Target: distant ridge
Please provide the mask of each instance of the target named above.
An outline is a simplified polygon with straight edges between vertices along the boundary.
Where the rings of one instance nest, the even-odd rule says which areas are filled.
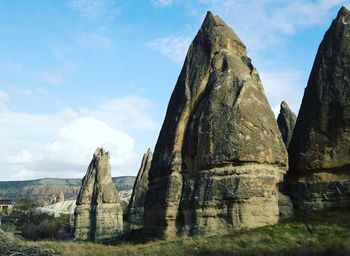
[[[19,199],[24,197],[28,197],[39,200],[48,201],[54,196],[56,196],[62,191],[64,194],[66,200],[75,200],[78,194],[81,184],[81,179],[72,179],[50,178],[44,178],[42,179],[29,180],[17,181],[0,181],[0,199],[10,199],[15,201]],[[117,187],[119,192],[120,191],[132,190],[135,179],[135,176],[122,176],[118,177],[112,177],[113,182]]]

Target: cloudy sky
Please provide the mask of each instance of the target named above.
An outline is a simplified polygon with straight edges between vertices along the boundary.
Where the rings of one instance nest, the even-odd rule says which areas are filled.
[[[188,47],[204,19],[207,9],[219,15],[234,29],[248,47],[248,53],[261,76],[271,106],[276,114],[283,99],[297,112],[319,43],[341,5],[349,6],[349,2],[340,0],[75,0],[57,1],[35,0],[1,0],[0,5],[0,155],[0,180],[19,180],[49,177],[72,178],[81,178],[84,174],[94,151],[100,145],[111,151],[112,176],[136,175],[143,152],[154,147],[165,113],[167,104],[183,62]]]

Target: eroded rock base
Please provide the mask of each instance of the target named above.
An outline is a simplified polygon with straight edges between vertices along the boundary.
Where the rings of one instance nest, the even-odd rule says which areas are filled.
[[[95,206],[83,205],[77,206],[75,210],[76,212],[76,232],[75,240],[99,242],[101,243],[108,242],[112,242],[117,239],[120,234],[122,230],[123,223],[123,219],[121,206],[116,204],[110,203],[111,204],[106,203],[102,205],[93,205]],[[91,216],[96,216],[92,219]]]
[[[147,223],[158,223],[161,215],[166,214],[165,222],[160,226],[147,227],[148,234],[145,235],[153,237],[156,236],[168,239],[174,237],[184,235],[201,235],[220,234],[235,230],[249,228],[253,228],[277,223],[279,219],[278,196],[276,186],[281,179],[284,170],[274,166],[261,164],[245,164],[247,165],[235,166],[230,165],[199,171],[195,177],[191,177],[190,174],[184,173],[181,175],[171,175],[168,184],[183,184],[182,192],[177,189],[168,191],[172,194],[171,198],[177,198],[173,195],[179,194],[180,199],[177,206],[177,201],[167,202],[168,206],[165,213],[157,210],[156,204],[152,211],[154,218]]]
[[[350,208],[350,179],[345,180],[331,181],[301,181],[289,182],[285,184],[285,188],[293,202],[294,207],[299,210],[306,211],[316,211],[329,209],[342,208]]]

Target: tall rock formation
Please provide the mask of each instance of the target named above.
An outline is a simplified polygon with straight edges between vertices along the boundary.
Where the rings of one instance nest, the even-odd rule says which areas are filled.
[[[110,163],[109,165],[110,156],[108,152],[101,148],[97,148],[94,154],[91,162],[83,179],[81,188],[77,199],[75,213],[75,218],[74,222],[75,226],[75,239],[80,240],[86,240],[96,242],[112,241],[118,236],[123,229],[123,214],[117,191],[112,181]]]
[[[146,236],[151,237],[171,238],[183,234],[193,235],[198,234],[221,233],[233,229],[248,228],[272,224],[278,222],[278,212],[276,183],[280,181],[287,168],[287,154],[273,113],[268,103],[258,74],[246,54],[246,47],[234,32],[218,17],[208,12],[203,24],[193,41],[188,51],[185,62],[170,100],[165,119],[155,149],[149,175],[149,187],[145,201],[144,228]]]
[[[288,105],[285,101],[282,101],[282,102],[280,106],[280,112],[277,119],[278,126],[282,136],[282,138],[287,148],[289,147],[289,144],[292,136],[296,121],[296,116],[290,109]]]
[[[148,149],[147,153],[144,154],[142,160],[140,168],[135,181],[131,198],[128,206],[127,215],[127,219],[132,229],[133,228],[143,227],[143,221],[144,207],[145,199],[148,188],[148,182],[149,172],[153,155],[152,150]]]
[[[313,208],[319,208],[350,205],[350,35],[350,11],[342,7],[324,37],[319,47],[304,95],[292,139],[289,146],[290,162],[290,169],[288,173],[289,180],[293,179],[297,181],[292,187],[291,196],[297,206],[305,206]]]
[[[62,191],[58,194],[56,202],[64,202],[65,198],[64,200],[64,194]]]

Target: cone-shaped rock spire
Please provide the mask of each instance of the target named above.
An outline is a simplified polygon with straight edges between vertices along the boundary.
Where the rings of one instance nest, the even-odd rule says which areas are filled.
[[[143,226],[143,221],[144,207],[145,199],[148,187],[148,181],[149,171],[153,155],[152,151],[149,149],[143,156],[140,168],[135,181],[131,198],[128,206],[127,215],[127,219],[129,224],[131,228],[137,228]]]
[[[291,110],[288,105],[285,101],[282,101],[281,105],[280,106],[280,112],[278,116],[277,121],[282,137],[283,140],[287,148],[288,148],[293,132],[295,126],[296,120],[296,116]]]
[[[145,235],[167,238],[183,234],[217,233],[236,228],[254,227],[275,223],[278,219],[278,211],[276,191],[276,184],[281,178],[287,167],[287,154],[273,113],[268,103],[258,74],[246,54],[246,47],[234,32],[218,17],[208,12],[201,28],[194,39],[188,51],[185,62],[170,100],[164,122],[155,148],[149,176],[149,185],[145,205]]]
[[[304,95],[298,117],[293,136],[290,145],[290,168],[291,174],[300,175],[306,175],[311,172],[341,168],[349,170],[350,160],[350,48],[350,11],[342,7],[326,33],[319,47]]]
[[[75,213],[75,228],[74,235],[77,240],[86,240],[96,242],[100,242],[113,241],[120,233],[123,229],[123,214],[118,194],[116,189],[112,181],[110,164],[109,163],[110,157],[108,152],[101,148],[97,148],[93,156],[93,158],[82,181],[82,185],[77,199]]]
[[[319,209],[331,207],[350,207],[350,78],[350,11],[342,7],[324,37],[319,47],[304,95],[289,148],[290,169],[288,173],[289,193],[296,207],[311,209]]]
[[[64,200],[64,194],[62,191],[58,194],[56,202],[64,202],[65,198]]]

